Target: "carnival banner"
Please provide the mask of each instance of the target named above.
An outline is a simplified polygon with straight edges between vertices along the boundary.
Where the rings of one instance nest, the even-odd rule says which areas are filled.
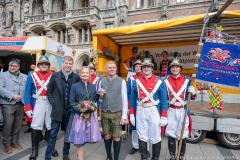
[[[208,42],[204,44],[199,62],[198,66],[197,79],[198,80],[214,83],[221,85],[223,85],[235,87],[240,87],[240,46],[238,45],[228,44],[212,43]]]
[[[184,70],[185,69],[193,68],[194,60],[197,53],[197,46],[195,45],[187,45],[183,46],[171,46],[167,47],[149,48],[139,49],[139,51],[142,55],[144,52],[145,51],[149,51],[152,56],[153,56],[156,63],[157,63],[159,69],[159,65],[162,59],[161,54],[163,51],[167,51],[169,54],[168,56],[169,60],[173,59],[174,55],[174,52],[176,52],[178,53],[178,57],[183,66]]]

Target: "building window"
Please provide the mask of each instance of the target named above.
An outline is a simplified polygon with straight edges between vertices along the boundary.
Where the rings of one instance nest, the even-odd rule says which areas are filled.
[[[152,7],[156,6],[156,0],[148,0],[148,7]]]
[[[84,38],[83,36],[84,42],[84,43],[88,43],[88,39],[90,38],[88,36],[89,32],[88,34],[89,29],[88,31],[89,27],[85,26],[83,27],[84,33]]]
[[[83,3],[83,7],[90,7],[90,5],[89,0],[84,0]]]
[[[114,27],[114,23],[105,23],[105,28],[113,28]]]
[[[57,31],[57,41],[60,42],[61,40],[61,31]]]
[[[10,11],[9,14],[9,26],[12,26],[14,22],[14,15],[13,11]]]
[[[90,44],[91,42],[91,27],[87,25],[88,26],[83,26],[80,28],[79,28],[78,32],[79,36],[79,40],[78,38],[80,44]]]
[[[185,2],[185,0],[176,0],[176,3],[181,3]]]
[[[143,8],[144,4],[144,0],[136,0],[137,4],[136,7],[139,8]]]
[[[79,43],[82,44],[82,36],[83,38],[82,33],[82,28],[80,28],[78,34],[79,32]]]

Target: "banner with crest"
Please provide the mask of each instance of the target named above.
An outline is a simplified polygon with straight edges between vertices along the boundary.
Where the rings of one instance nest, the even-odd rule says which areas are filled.
[[[220,85],[227,86],[229,86],[239,88],[240,86],[240,47],[239,45],[229,44],[213,43],[207,42],[203,46],[198,66],[197,80],[213,83]]]

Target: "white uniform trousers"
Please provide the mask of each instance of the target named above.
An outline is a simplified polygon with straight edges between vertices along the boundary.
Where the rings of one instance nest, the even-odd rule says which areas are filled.
[[[176,109],[174,108],[169,107],[168,112],[168,123],[166,129],[166,135],[170,136],[176,139],[180,139],[181,131],[184,118],[185,113],[185,109],[183,108]],[[188,130],[189,123],[189,119],[187,114],[186,121],[184,131],[183,138],[184,138],[188,137],[189,133],[189,128]]]
[[[51,129],[51,117],[52,107],[48,100],[46,96],[39,96],[36,100],[35,106],[34,106],[32,119],[31,128],[37,130],[43,130],[44,124],[45,124],[46,129],[49,130]]]
[[[155,144],[161,141],[161,133],[160,120],[160,116],[156,106],[148,107],[145,108],[141,106],[137,106],[136,119],[136,127],[139,138],[141,140],[145,142],[150,142],[151,144]]]

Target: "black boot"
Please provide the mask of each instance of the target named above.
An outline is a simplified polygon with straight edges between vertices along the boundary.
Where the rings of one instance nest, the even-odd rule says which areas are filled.
[[[147,160],[148,156],[147,158],[147,142],[141,141],[139,138],[139,149],[141,157],[141,160]]]
[[[157,143],[152,145],[152,159],[150,160],[159,160],[161,147],[161,142],[159,142]]]
[[[41,136],[41,132],[42,131],[38,130],[31,129],[31,134],[32,148],[32,152],[29,158],[29,160],[36,160],[38,156],[38,148]]]
[[[176,160],[176,154],[175,156],[176,148],[176,142],[175,138],[169,136],[168,139],[168,147],[170,156],[170,160]]]

